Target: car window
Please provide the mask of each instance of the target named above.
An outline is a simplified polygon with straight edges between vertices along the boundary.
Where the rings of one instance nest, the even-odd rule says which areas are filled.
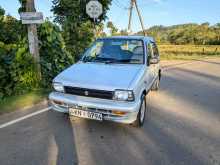
[[[126,63],[143,64],[144,62],[144,53],[143,44],[142,40],[130,39],[98,39],[93,45],[93,46],[86,51],[83,57],[83,61],[92,62],[99,62],[122,63]]]
[[[98,54],[100,54],[102,46],[103,46],[103,42],[98,42],[94,45],[96,46],[91,47],[90,51],[89,52],[90,52],[90,56],[93,57],[94,57]],[[88,52],[86,53],[88,54]]]

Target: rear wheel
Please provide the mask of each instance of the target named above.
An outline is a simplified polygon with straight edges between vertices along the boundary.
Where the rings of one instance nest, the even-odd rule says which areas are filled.
[[[146,100],[144,94],[141,99],[141,103],[140,108],[138,113],[137,118],[133,124],[135,127],[142,127],[144,123],[145,119],[146,107]]]

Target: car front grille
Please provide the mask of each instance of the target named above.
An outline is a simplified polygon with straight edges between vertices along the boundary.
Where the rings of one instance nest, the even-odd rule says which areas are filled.
[[[97,98],[106,99],[113,99],[113,92],[111,91],[100,90],[92,89],[83,88],[75,87],[66,86],[64,87],[65,93],[75,95],[89,97]]]

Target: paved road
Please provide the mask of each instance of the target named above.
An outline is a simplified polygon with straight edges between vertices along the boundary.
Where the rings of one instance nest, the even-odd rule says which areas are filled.
[[[169,63],[163,74],[160,92],[151,92],[147,98],[149,112],[144,127],[140,129],[127,125],[117,124],[109,122],[102,123],[94,121],[79,119],[70,119],[62,114],[51,111],[46,112],[27,119],[13,125],[0,129],[0,165],[68,165],[72,164],[91,165],[105,164],[114,165],[122,164],[127,165],[170,165],[174,164],[179,165],[220,165],[220,59],[216,60],[209,60],[199,61],[187,64],[183,63],[179,64],[175,64]]]

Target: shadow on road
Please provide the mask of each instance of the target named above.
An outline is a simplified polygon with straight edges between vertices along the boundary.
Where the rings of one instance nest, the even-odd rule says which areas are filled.
[[[176,68],[172,74],[165,75],[162,80],[162,87],[161,91],[153,96],[158,102],[150,102],[150,118],[143,128],[134,128],[133,126],[107,122],[100,123],[95,121],[80,119],[82,123],[78,124],[78,129],[84,129],[83,134],[77,134],[77,139],[81,139],[83,136],[83,141],[76,142],[80,149],[82,146],[88,146],[85,150],[86,154],[90,159],[85,160],[85,164],[95,165],[99,164],[132,165],[134,164],[141,165],[149,164],[154,165],[177,165],[181,164],[194,165],[219,164],[220,160],[218,154],[220,150],[219,132],[212,133],[218,129],[206,130],[199,119],[204,117],[209,121],[219,123],[214,116],[219,114],[219,100],[218,102],[219,94],[215,86],[211,85],[213,83],[219,82],[219,77],[206,74],[194,71]],[[183,106],[192,108],[190,110],[186,109],[183,113],[188,116],[182,116],[178,111],[185,109],[179,104],[175,107],[168,103],[171,96],[177,104],[183,100]],[[159,95],[163,94],[164,92],[169,94],[163,97],[164,101],[161,106]],[[196,104],[203,109],[192,109]],[[194,112],[197,115],[193,116]],[[212,98],[211,100],[206,98]]]
[[[217,62],[209,60],[210,61],[206,60],[195,60],[198,61],[206,63],[213,64],[220,65],[220,62]]]
[[[132,164],[141,165],[149,164],[154,165],[169,165],[173,164],[180,165],[178,164],[199,165],[206,165],[206,163],[190,150],[190,147],[179,142],[180,140],[175,137],[167,132],[157,124],[160,120],[157,121],[149,120],[146,124],[144,128],[135,128],[132,126],[123,125],[119,125],[114,123],[106,122],[102,123],[98,123],[94,121],[84,121],[87,125],[88,130],[92,128],[94,129],[94,133],[88,133],[86,136],[88,137],[87,142],[88,147],[86,152],[92,157],[92,160],[88,160],[85,164],[89,163],[91,165],[103,165],[101,164],[109,165],[113,164],[118,165],[134,165]]]
[[[51,162],[56,162],[56,165],[74,165],[78,164],[78,158],[77,154],[75,141],[74,130],[73,126],[68,115],[64,115],[64,114],[52,111],[47,115],[48,119],[48,123],[51,135],[54,137],[54,140],[57,147],[57,155],[55,152],[54,148],[50,148],[50,146],[48,146],[49,148],[48,152],[52,152],[51,154],[48,154],[48,164],[51,164]],[[50,155],[53,157],[56,155],[56,156],[55,160],[49,160],[51,159],[55,159],[49,157]]]
[[[181,68],[177,68],[173,71],[173,75],[168,74],[164,77],[162,77],[162,82],[165,81],[166,83],[164,84],[162,83],[163,90],[164,91],[174,98],[178,101],[178,100],[187,102],[188,104],[200,107],[195,110],[197,111],[201,110],[206,111],[206,112],[215,116],[217,116],[216,115],[220,117],[219,106],[220,108],[220,102],[218,101],[220,96],[220,77],[212,75],[208,75],[208,74],[190,70]]]
[[[214,81],[218,83],[220,83],[220,76],[217,74],[216,76],[208,74],[205,73],[201,71],[201,72],[191,70],[182,68],[176,68],[175,71],[180,72],[184,72],[185,75],[193,75],[197,77],[200,77],[207,80],[207,81],[211,80],[209,81]],[[190,81],[189,79],[188,81]]]

